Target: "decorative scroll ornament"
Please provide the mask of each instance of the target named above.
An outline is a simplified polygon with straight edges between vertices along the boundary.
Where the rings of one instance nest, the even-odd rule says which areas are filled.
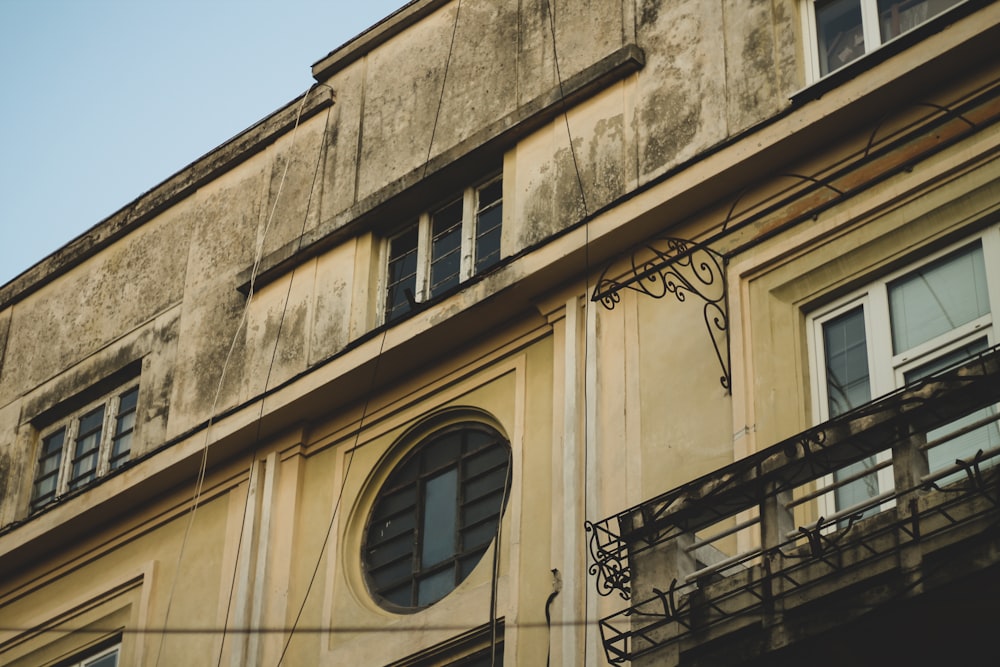
[[[590,300],[598,301],[610,310],[621,300],[620,290],[627,288],[659,299],[671,294],[682,303],[692,294],[703,302],[703,318],[722,370],[720,381],[724,389],[730,389],[731,381],[729,366],[728,329],[725,276],[725,256],[708,247],[695,242],[672,237],[659,237],[632,251],[630,274],[619,280],[606,277],[611,267],[602,272]]]
[[[631,596],[631,575],[628,559],[627,543],[610,530],[607,521],[596,523],[586,521],[585,530],[590,534],[589,547],[592,563],[587,570],[589,574],[596,577],[597,592],[602,596],[607,596],[617,591],[622,599],[628,600]]]

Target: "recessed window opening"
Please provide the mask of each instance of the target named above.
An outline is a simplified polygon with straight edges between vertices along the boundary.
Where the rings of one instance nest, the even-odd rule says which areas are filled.
[[[369,589],[382,605],[394,610],[417,610],[437,602],[464,581],[477,565],[495,536],[508,494],[510,477],[510,449],[505,437],[485,424],[467,422],[448,427],[426,438],[394,469],[379,492],[368,520],[363,549],[364,568]]]
[[[84,487],[125,464],[130,458],[136,425],[138,394],[138,380],[133,380],[54,423],[40,429],[40,441],[36,472],[32,489],[31,510],[35,512],[61,496]]]
[[[387,239],[384,313],[384,321],[389,322],[409,312],[415,305],[442,295],[470,278],[487,270],[499,262],[501,254],[502,218],[502,178],[497,176],[480,185],[468,188],[459,195],[437,207],[422,214]]]

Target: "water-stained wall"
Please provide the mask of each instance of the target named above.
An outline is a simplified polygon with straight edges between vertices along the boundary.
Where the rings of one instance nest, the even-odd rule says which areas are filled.
[[[507,2],[468,0],[443,4],[360,55],[330,68],[311,91],[276,114],[286,126],[267,134],[276,121],[266,118],[256,143],[239,140],[204,160],[215,165],[199,183],[172,188],[170,180],[114,216],[35,271],[44,278],[41,288],[21,299],[18,283],[0,292],[0,421],[0,459],[10,471],[6,487],[19,489],[17,501],[6,493],[4,521],[24,514],[37,433],[28,406],[51,402],[62,392],[81,392],[130,353],[143,359],[139,451],[148,450],[328,360],[378,326],[379,236],[435,202],[421,194],[420,176],[427,165],[477,152],[477,136],[491,139],[495,165],[504,164],[504,256],[513,256],[531,249],[721,142],[783,109],[801,78],[796,58],[797,15],[793,1],[526,0]],[[592,83],[585,100],[566,107],[551,104],[543,119],[539,99],[557,99],[580,77],[597,77],[598,64],[627,47],[641,48],[645,64],[635,72]],[[312,259],[290,264],[255,289],[258,297],[244,321],[243,308],[256,258],[290,257],[302,248],[313,248]],[[152,355],[125,342],[155,331],[167,337],[170,354]],[[84,365],[92,370],[60,383],[59,376]],[[392,205],[400,191],[413,201],[413,209]],[[508,282],[492,279],[476,289],[500,289]],[[518,133],[503,134],[510,118],[521,124]],[[468,173],[469,182],[455,182],[456,192],[484,174]],[[125,236],[108,246],[109,229]],[[132,222],[141,210],[151,211],[142,222]],[[325,94],[333,104],[314,105]],[[97,355],[108,362],[84,364]]]

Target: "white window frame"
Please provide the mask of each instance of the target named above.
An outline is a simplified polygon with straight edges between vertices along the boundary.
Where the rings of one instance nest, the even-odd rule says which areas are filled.
[[[417,256],[414,301],[419,304],[432,299],[430,280],[432,259],[432,230],[433,216],[462,198],[462,209],[459,284],[467,281],[475,275],[476,251],[476,238],[479,226],[479,192],[496,183],[502,183],[502,174],[496,174],[466,188],[462,192],[443,201],[438,205],[420,214],[416,219],[397,229],[383,240],[381,251],[381,280],[378,309],[379,321],[386,323],[387,315],[389,249],[392,240],[409,232],[416,226],[417,232]],[[503,205],[502,194],[497,204]]]
[[[808,315],[807,337],[810,376],[812,380],[812,406],[816,424],[829,419],[825,357],[823,346],[823,324],[859,306],[863,307],[869,368],[870,400],[874,400],[903,386],[905,373],[985,336],[990,347],[1000,341],[1000,225],[994,224],[984,230],[967,237],[873,281],[823,308]],[[989,293],[990,313],[898,354],[893,355],[888,298],[888,287],[893,281],[977,241],[982,245],[986,274],[986,286]],[[843,507],[837,509],[833,490],[820,497],[820,512],[828,517]],[[888,467],[879,471],[878,480],[880,493],[893,488],[892,468]],[[825,477],[821,484],[828,485],[833,483],[832,475]],[[886,451],[876,460],[882,462],[890,455]],[[882,510],[892,507],[892,502],[881,505]]]
[[[806,75],[807,83],[813,83],[841,69],[834,70],[824,75],[820,73],[819,37],[816,19],[816,4],[827,0],[800,0],[803,35],[805,35],[804,46],[806,54]],[[864,39],[864,54],[851,63],[858,61],[885,44],[897,39],[908,31],[904,32],[882,43],[879,22],[877,0],[856,0],[860,3],[862,18],[862,31]],[[953,6],[927,18],[924,22],[929,22],[963,4],[966,0],[962,0]]]
[[[104,407],[98,451],[98,460],[94,479],[83,486],[91,484],[110,472],[111,452],[117,435],[115,427],[121,412],[121,397],[133,390],[138,391],[139,383],[137,379],[121,385],[110,392],[74,411],[65,417],[39,430],[34,465],[35,474],[32,479],[30,506],[33,513],[55,502],[68,493],[72,475],[72,462],[82,418],[99,408]],[[45,440],[65,428],[58,467],[56,487],[54,495],[42,504],[36,504],[35,493],[40,471],[39,466],[41,455]],[[131,450],[134,445],[138,423],[139,396],[137,395],[136,406],[133,410],[136,416],[131,431],[132,444]]]
[[[115,665],[120,664],[120,659],[121,643],[118,643],[82,658],[65,664],[63,667],[89,667],[98,661],[106,658],[113,655],[116,657]]]

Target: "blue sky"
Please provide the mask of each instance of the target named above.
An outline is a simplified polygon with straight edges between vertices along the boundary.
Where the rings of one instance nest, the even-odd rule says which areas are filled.
[[[312,82],[310,65],[403,5],[408,0],[0,0],[0,286],[207,152],[304,92]]]

